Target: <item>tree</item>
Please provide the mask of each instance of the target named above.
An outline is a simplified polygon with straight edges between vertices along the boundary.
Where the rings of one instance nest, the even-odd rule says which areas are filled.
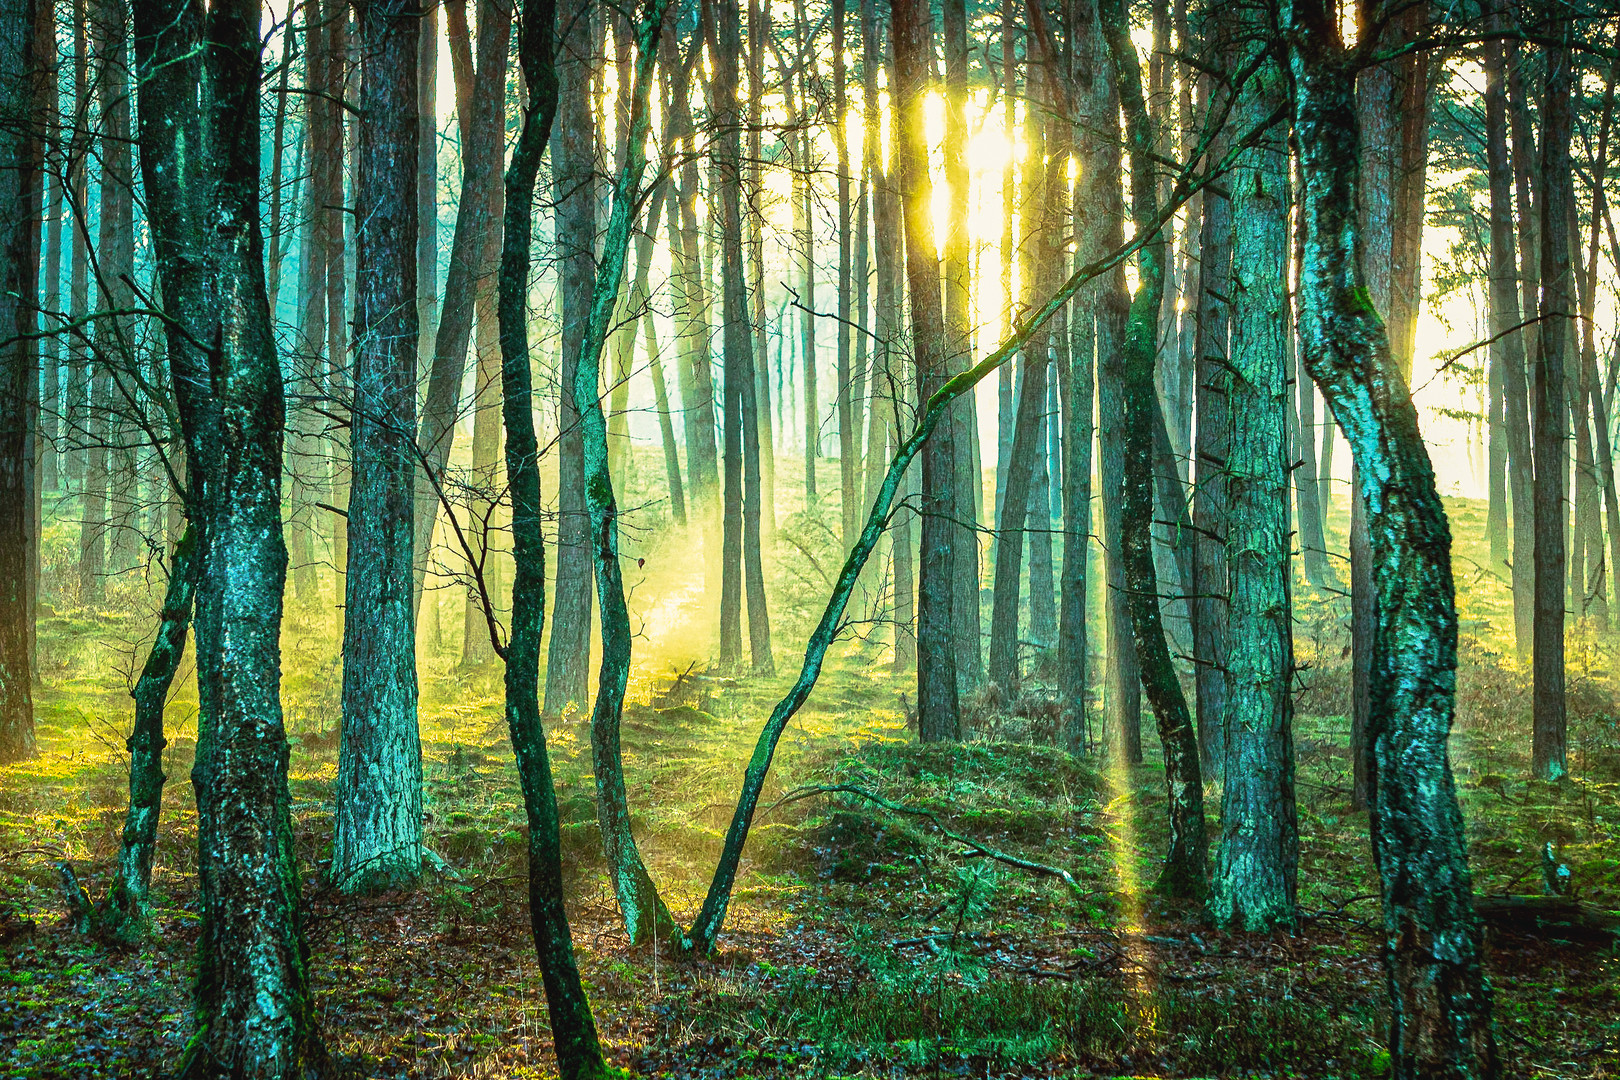
[[[1532,770],[1541,779],[1558,780],[1566,776],[1565,624],[1566,528],[1568,479],[1566,359],[1575,307],[1570,228],[1574,197],[1570,142],[1573,123],[1571,54],[1564,44],[1546,48],[1541,154],[1539,362],[1532,365],[1532,410],[1535,464],[1535,547]]]
[[[1533,466],[1526,371],[1525,336],[1515,330],[1521,320],[1517,279],[1518,270],[1513,215],[1513,167],[1509,156],[1504,44],[1497,42],[1486,45],[1485,123],[1490,211],[1490,327],[1493,339],[1490,363],[1500,385],[1509,480],[1513,505],[1511,579],[1513,596],[1515,640],[1521,660],[1531,654],[1534,595],[1534,557]],[[1501,28],[1500,12],[1493,14],[1493,25]]]
[[[1037,461],[1045,452],[1043,418],[1047,408],[1050,331],[1045,328],[1033,335],[1022,357],[1011,448],[997,526],[988,672],[989,681],[1008,693],[1016,693],[1020,675],[1018,662],[1020,585],[1027,526],[1031,525],[1032,494],[1037,482]],[[1046,228],[1050,202],[1061,179],[1056,166],[1045,159],[1044,124],[1028,126],[1031,147],[1021,186],[1024,237],[1022,272],[1026,303],[1033,303],[1061,265],[1053,248],[1058,230]],[[1037,105],[1047,101],[1042,68],[1031,64],[1027,81],[1029,101]],[[1049,521],[1033,521],[1034,529],[1049,529]]]
[[[1259,932],[1295,922],[1298,839],[1293,777],[1292,682],[1294,671],[1291,628],[1288,417],[1291,411],[1287,265],[1289,250],[1288,147],[1282,131],[1275,130],[1240,153],[1227,187],[1232,194],[1230,214],[1243,228],[1233,230],[1230,283],[1230,375],[1226,397],[1230,446],[1220,466],[1226,481],[1225,559],[1228,583],[1225,715],[1220,718],[1224,759],[1220,840],[1209,905],[1215,922]],[[1242,130],[1258,128],[1283,107],[1286,89],[1281,65],[1266,61],[1240,89],[1233,117]]]
[[[365,0],[357,9],[362,69],[360,168],[356,186],[357,222],[355,357],[352,386],[351,465],[343,653],[343,716],[338,771],[331,879],[343,891],[371,891],[410,885],[420,876],[422,837],[422,762],[417,720],[416,650],[412,604],[415,452],[410,440],[414,431],[419,324],[417,301],[418,159],[420,131],[417,103],[419,0]]]
[[[932,193],[923,110],[933,49],[932,19],[923,0],[899,0],[891,5],[897,108],[895,167],[898,174],[906,237],[906,262],[912,347],[921,403],[930,400],[949,375],[938,256],[932,222]],[[951,546],[957,529],[953,518],[958,510],[955,423],[947,423],[922,447],[921,514],[922,529],[918,599],[918,728],[925,742],[961,738],[953,609],[953,576],[958,570]]]
[[[461,400],[468,349],[481,296],[489,316],[487,285],[495,258],[494,223],[500,219],[498,179],[505,127],[505,90],[512,8],[498,0],[480,0],[477,12],[478,35],[476,72],[456,71],[457,113],[461,126],[461,188],[433,350],[417,438],[422,470],[415,482],[414,541],[417,559],[413,612],[417,608],[438,515],[435,478],[442,476],[450,456]],[[465,0],[451,0],[445,7],[447,30],[466,39]]]
[[[309,992],[287,784],[288,746],[280,704],[280,631],[286,559],[279,508],[285,400],[266,296],[259,220],[259,98],[262,73],[259,6],[246,0],[138,0],[134,6],[141,166],[166,320],[166,351],[195,491],[192,513],[200,548],[195,626],[200,707],[193,779],[197,808],[201,925],[196,990],[196,1030],[178,1071],[184,1077],[226,1073],[252,1080],[299,1076],[327,1065]]]
[[[40,202],[42,195],[44,114],[40,21],[55,29],[50,4],[25,0],[0,10],[0,764],[31,758],[36,748],[32,694],[29,627],[32,623],[30,584],[29,529],[33,496],[28,437],[38,377]]]
[[[1446,751],[1454,704],[1457,629],[1448,527],[1411,398],[1377,311],[1368,304],[1359,260],[1356,177],[1361,146],[1351,86],[1364,54],[1341,46],[1337,13],[1319,0],[1291,0],[1283,8],[1300,156],[1301,215],[1305,232],[1299,316],[1303,364],[1327,399],[1352,449],[1366,514],[1378,613],[1371,668],[1368,732],[1377,779],[1371,825],[1383,899],[1384,955],[1392,1011],[1388,1042],[1393,1076],[1495,1076],[1498,1068],[1461,817]]]
[[[198,547],[195,527],[189,525],[173,552],[158,631],[132,695],[135,703],[135,721],[125,747],[130,751],[129,800],[118,864],[118,875],[98,914],[102,931],[115,940],[134,942],[148,932],[150,920],[150,883],[162,794],[166,778],[162,770],[162,753],[167,744],[164,732],[164,711],[172,681],[178,670],[193,615],[198,566]]]
[[[1164,634],[1152,548],[1153,491],[1152,452],[1156,334],[1163,287],[1165,238],[1147,230],[1157,227],[1161,216],[1152,153],[1151,125],[1143,95],[1140,67],[1122,0],[1100,0],[1099,19],[1113,61],[1130,154],[1133,222],[1148,240],[1138,251],[1139,286],[1132,302],[1123,345],[1123,473],[1119,501],[1121,547],[1129,613],[1143,687],[1152,705],[1164,754],[1170,828],[1169,853],[1157,888],[1170,896],[1201,897],[1206,889],[1207,846],[1197,739]]]
[[[618,507],[609,460],[609,431],[599,395],[602,353],[611,332],[647,159],[645,145],[650,125],[648,101],[666,3],[651,0],[632,28],[635,45],[634,78],[628,93],[627,132],[614,182],[610,214],[590,297],[590,306],[573,367],[574,383],[562,389],[571,396],[580,419],[590,551],[601,615],[602,658],[591,725],[592,757],[598,794],[598,820],[620,910],[632,942],[639,943],[654,935],[667,941],[680,936],[641,859],[632,834],[620,746],[620,723],[631,661],[632,635],[618,551]]]
[[[530,926],[541,970],[560,1076],[565,1080],[592,1080],[613,1075],[606,1066],[577,966],[564,902],[559,816],[539,702],[539,660],[545,613],[545,568],[538,444],[533,421],[533,391],[526,305],[531,258],[534,190],[559,103],[555,0],[526,0],[521,14],[519,56],[529,91],[520,132],[506,175],[499,290],[502,361],[502,406],[506,466],[511,500],[514,573],[510,633],[504,652],[505,710],[524,801],[528,828]]]
[[[555,238],[559,268],[558,292],[562,333],[559,381],[559,472],[556,579],[546,674],[544,708],[547,715],[561,716],[570,705],[586,705],[592,618],[591,551],[586,499],[582,429],[571,389],[584,340],[596,273],[596,196],[594,191],[596,131],[592,105],[592,66],[595,53],[595,0],[570,0],[559,16],[566,32],[559,36],[557,66],[559,97],[556,140],[552,144],[552,181],[556,199]]]

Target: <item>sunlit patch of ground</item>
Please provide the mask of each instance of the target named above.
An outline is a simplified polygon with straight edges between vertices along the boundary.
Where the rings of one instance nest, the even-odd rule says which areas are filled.
[[[1297,936],[1218,935],[1150,893],[1164,843],[1162,774],[1151,737],[1145,765],[1074,759],[1038,744],[1040,708],[976,712],[978,740],[959,747],[917,747],[900,706],[915,680],[890,672],[887,627],[838,647],[819,688],[782,742],[718,956],[694,963],[626,944],[602,870],[586,718],[574,714],[549,724],[577,940],[599,1025],[616,1061],[650,1077],[1157,1075],[1377,1076],[1383,1068],[1376,893],[1363,814],[1350,811],[1344,612],[1299,585],[1296,628],[1302,683],[1297,731],[1303,924]],[[524,817],[501,712],[499,667],[459,668],[460,603],[441,594],[442,650],[429,638],[423,660],[422,701],[428,843],[450,868],[415,892],[354,901],[328,893],[318,877],[329,845],[340,680],[331,615],[291,611],[285,645],[294,816],[321,1025],[333,1047],[373,1076],[522,1078],[552,1075],[551,1043],[525,915]],[[186,986],[196,925],[190,767],[195,688],[176,687],[157,881],[159,937],[142,949],[117,951],[63,928],[54,865],[72,859],[93,895],[104,893],[125,799],[127,676],[153,614],[145,592],[125,591],[118,614],[62,606],[42,623],[41,758],[0,772],[0,1077],[139,1076],[172,1062],[190,1027]],[[713,648],[700,560],[688,544],[638,538],[634,599],[641,655],[623,725],[630,802],[647,861],[677,916],[690,919],[701,900],[758,726],[791,679],[821,585],[817,566],[837,565],[836,538],[784,513],[807,551],[779,543],[771,571],[779,675],[761,680],[691,665]],[[1483,560],[1483,507],[1453,501],[1463,639],[1454,753],[1479,892],[1536,892],[1541,843],[1557,844],[1585,900],[1620,909],[1620,736],[1608,673],[1613,638],[1586,624],[1572,634],[1571,782],[1555,787],[1527,780],[1527,679],[1512,655],[1511,618],[1499,578],[1470,569]],[[1515,938],[1492,941],[1490,959],[1504,1053],[1515,1075],[1620,1076],[1620,962],[1596,950]],[[772,806],[801,785],[843,783],[922,810],[984,846],[1071,871],[1084,892],[965,852],[922,818],[892,813],[854,795],[824,794]]]

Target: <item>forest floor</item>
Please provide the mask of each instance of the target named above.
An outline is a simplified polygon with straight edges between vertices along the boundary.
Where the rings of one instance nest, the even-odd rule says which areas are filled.
[[[647,1077],[1380,1076],[1386,1069],[1376,887],[1364,814],[1349,809],[1347,640],[1342,603],[1299,586],[1296,604],[1301,926],[1292,934],[1221,933],[1151,891],[1164,843],[1162,775],[1149,723],[1147,762],[1130,766],[1103,752],[1076,759],[1049,747],[1056,708],[1037,687],[1017,702],[973,699],[970,742],[921,747],[906,728],[903,704],[915,677],[892,672],[881,626],[838,647],[810,702],[784,737],[717,956],[695,962],[627,944],[605,876],[595,823],[587,722],[573,715],[550,725],[576,942],[602,1036],[618,1064]],[[340,678],[329,619],[292,612],[287,629],[285,699],[293,750],[291,785],[319,1019],[328,1044],[367,1077],[523,1078],[553,1075],[548,1023],[526,918],[523,813],[501,713],[499,669],[429,649],[421,671],[428,842],[447,867],[415,891],[357,900],[336,896],[320,882],[330,836]],[[195,817],[187,774],[194,748],[195,687],[180,688],[169,712],[168,787],[157,863],[158,933],[140,949],[117,949],[64,926],[56,864],[71,859],[94,897],[105,891],[126,801],[128,686],[152,623],[149,599],[122,610],[48,609],[41,625],[40,757],[0,771],[0,1078],[146,1076],[172,1063],[190,1030],[187,984],[196,940]],[[1479,894],[1537,893],[1542,844],[1553,842],[1584,901],[1620,910],[1620,715],[1612,676],[1617,638],[1583,623],[1571,633],[1571,779],[1553,786],[1528,779],[1528,675],[1513,657],[1507,588],[1483,566],[1483,506],[1452,499],[1463,650],[1452,753]],[[677,916],[691,918],[702,898],[760,722],[797,671],[797,649],[824,596],[831,546],[802,518],[784,522],[774,582],[778,676],[728,679],[691,666],[709,649],[700,570],[677,543],[645,540],[643,579],[633,597],[641,638],[623,731],[631,806],[646,859]],[[1501,934],[1487,950],[1501,1048],[1511,1076],[1620,1077],[1620,962],[1612,948]],[[945,837],[934,822],[981,845],[1069,870],[1082,890],[981,857]],[[893,813],[855,795],[802,793],[802,787],[843,784],[934,813],[934,819]],[[434,608],[428,637],[461,607]]]

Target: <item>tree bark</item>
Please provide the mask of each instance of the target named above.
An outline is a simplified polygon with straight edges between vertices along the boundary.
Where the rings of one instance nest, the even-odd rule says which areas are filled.
[[[565,1080],[595,1080],[613,1075],[605,1063],[575,958],[563,889],[559,816],[539,702],[539,663],[545,611],[545,566],[538,447],[533,418],[533,392],[526,303],[530,273],[534,194],[539,168],[558,108],[559,86],[555,67],[555,0],[525,0],[518,53],[529,92],[518,139],[506,176],[499,300],[502,358],[502,402],[506,466],[511,495],[514,570],[510,635],[504,652],[506,715],[523,794],[528,830],[530,926],[542,974],[560,1076]]]
[[[46,100],[44,48],[55,30],[52,6],[39,0],[21,0],[0,10],[0,342],[0,461],[0,765],[25,760],[36,752],[29,630],[32,625],[30,534],[34,493],[28,434],[33,421],[30,405],[37,400],[40,263],[39,259]]]
[[[1233,232],[1230,285],[1229,449],[1222,464],[1228,492],[1225,550],[1229,588],[1227,674],[1220,843],[1212,882],[1210,912],[1214,922],[1260,933],[1295,923],[1299,845],[1294,784],[1290,555],[1288,422],[1292,360],[1287,273],[1289,249],[1288,145],[1280,130],[1241,152],[1229,180],[1232,219],[1244,224]],[[1241,131],[1263,124],[1286,100],[1285,72],[1275,63],[1265,63],[1240,91],[1233,117]]]
[[[342,721],[330,879],[342,892],[373,892],[413,885],[422,871],[422,764],[417,718],[417,681],[411,586],[413,579],[413,485],[418,461],[409,440],[415,429],[418,324],[416,268],[418,155],[420,131],[417,103],[419,0],[366,0],[356,8],[362,75],[360,168],[355,191],[357,221],[355,348],[343,653]]]
[[[1197,729],[1203,761],[1213,769],[1224,770],[1226,755],[1224,743],[1229,679],[1227,660],[1231,612],[1227,560],[1229,463],[1233,438],[1228,326],[1234,237],[1233,206],[1226,192],[1211,189],[1203,194],[1195,346],[1197,424],[1194,451],[1197,481],[1193,494],[1193,551],[1192,600],[1194,647],[1194,686]],[[1214,147],[1223,151],[1225,139],[1218,139]]]
[[[1207,844],[1197,738],[1164,635],[1152,546],[1153,492],[1152,439],[1157,325],[1164,284],[1165,239],[1162,233],[1143,233],[1149,238],[1138,252],[1139,287],[1132,303],[1123,349],[1124,428],[1123,433],[1124,475],[1119,497],[1122,552],[1131,624],[1144,688],[1152,705],[1164,754],[1170,831],[1167,861],[1156,887],[1168,896],[1202,898],[1207,886]],[[1112,56],[1131,158],[1132,216],[1138,231],[1157,227],[1159,200],[1153,159],[1151,123],[1143,96],[1139,63],[1122,0],[1100,0],[1099,19]]]
[[[166,778],[162,770],[162,752],[167,744],[164,732],[164,710],[172,682],[182,659],[192,616],[197,581],[198,551],[196,527],[190,524],[174,550],[158,631],[132,695],[135,703],[134,727],[125,747],[130,751],[129,800],[115,882],[98,915],[102,930],[115,940],[134,943],[150,929],[149,892],[162,793]]]
[[[923,110],[930,87],[930,62],[933,55],[933,24],[924,0],[899,0],[892,4],[897,132],[895,166],[898,172],[906,237],[906,264],[913,357],[917,373],[919,402],[927,402],[949,376],[939,260],[932,220],[933,192]],[[957,507],[955,425],[947,422],[923,447],[920,508],[921,538],[917,616],[918,678],[918,731],[922,741],[958,740],[961,734],[953,610],[955,561],[953,545]]]
[[[970,176],[967,160],[969,133],[965,112],[969,94],[967,20],[965,0],[947,0],[941,5],[947,129],[943,146],[945,177],[949,190],[949,223],[944,245],[945,369],[948,375],[963,370],[972,352],[974,327],[969,216]],[[958,398],[952,416],[952,439],[956,453],[954,526],[950,540],[954,558],[952,611],[958,684],[963,689],[978,685],[984,677],[981,633],[979,515],[983,482],[978,463],[978,421],[975,395]]]
[[[481,294],[488,310],[487,288],[479,287],[493,272],[495,222],[499,220],[498,177],[504,144],[505,88],[512,9],[497,0],[479,0],[477,62],[470,109],[461,99],[466,76],[458,78],[458,118],[461,124],[461,187],[427,384],[416,438],[421,460],[414,488],[414,547],[417,555],[414,576],[413,613],[418,607],[440,509],[434,478],[442,478],[451,453],[476,313]],[[454,0],[445,7],[447,34],[466,36],[465,0]],[[578,567],[577,579],[589,584],[583,567]],[[550,706],[550,674],[548,665],[548,711]]]
[[[1532,767],[1536,777],[1557,781],[1566,775],[1565,625],[1566,537],[1568,482],[1566,359],[1575,304],[1569,224],[1573,201],[1573,169],[1569,151],[1573,120],[1571,57],[1566,47],[1559,45],[1546,49],[1545,94],[1542,111],[1540,234],[1540,282],[1539,362],[1532,364],[1532,417],[1535,463],[1534,492],[1535,524],[1535,609],[1533,627],[1533,716]]]
[[[543,709],[548,716],[561,716],[572,704],[582,709],[587,706],[592,614],[591,553],[582,432],[572,389],[587,330],[596,273],[595,124],[592,108],[592,66],[595,49],[592,0],[569,0],[559,17],[566,30],[558,42],[559,101],[556,139],[551,145],[553,187],[557,204],[555,215],[561,330],[560,348],[557,528],[555,582]]]
[[[1350,59],[1339,44],[1338,19],[1320,0],[1299,0],[1285,10],[1301,163],[1305,255],[1301,280],[1300,327],[1304,365],[1329,402],[1352,448],[1366,508],[1378,602],[1368,730],[1378,772],[1371,826],[1384,903],[1385,959],[1392,1010],[1388,1043],[1394,1077],[1495,1076],[1498,1071],[1478,924],[1473,912],[1466,843],[1446,750],[1454,703],[1457,630],[1448,527],[1418,426],[1417,413],[1375,308],[1368,303],[1359,263],[1356,176],[1360,152]]]
[[[198,747],[192,776],[197,808],[201,926],[195,1009],[197,1026],[177,1072],[183,1078],[225,1072],[251,1080],[300,1076],[327,1067],[309,991],[287,783],[288,747],[280,704],[280,634],[286,558],[279,507],[284,419],[283,387],[266,297],[259,218],[260,9],[256,3],[228,0],[207,7],[189,0],[137,0],[134,11],[142,173],[167,325],[167,357],[185,437],[199,546],[195,626],[199,694]]]
[[[1533,461],[1529,415],[1524,332],[1507,333],[1521,322],[1512,185],[1514,180],[1509,148],[1504,45],[1496,43],[1487,46],[1485,99],[1488,185],[1490,194],[1490,304],[1492,337],[1503,335],[1492,347],[1492,368],[1501,370],[1503,419],[1512,503],[1512,552],[1511,575],[1516,646],[1521,660],[1531,656],[1534,602],[1534,564]],[[1500,14],[1494,14],[1493,25],[1501,26]]]

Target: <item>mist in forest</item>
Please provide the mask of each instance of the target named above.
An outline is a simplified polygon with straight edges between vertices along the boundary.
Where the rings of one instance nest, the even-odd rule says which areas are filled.
[[[336,1078],[1089,1076],[1606,1077],[1620,1074],[1620,502],[1615,481],[1620,243],[1613,221],[1617,16],[1576,2],[974,0],[4,0],[0,5],[0,1074],[10,1077]]]

